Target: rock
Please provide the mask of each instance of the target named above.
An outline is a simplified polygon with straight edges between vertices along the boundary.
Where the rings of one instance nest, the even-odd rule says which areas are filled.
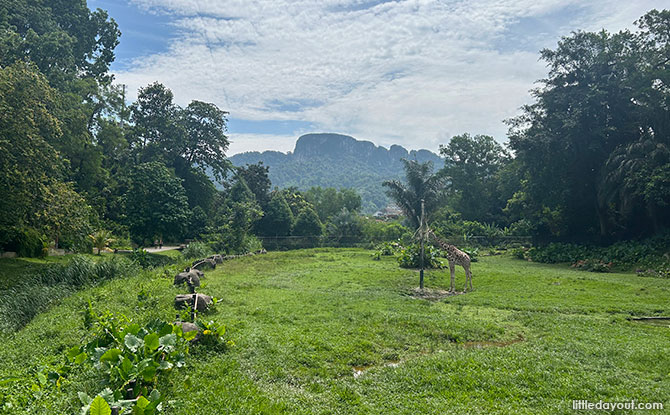
[[[174,279],[174,285],[178,285],[187,284],[191,293],[195,292],[195,288],[200,286],[200,279],[198,275],[197,270],[190,270],[177,274]]]
[[[184,333],[192,331],[199,331],[199,329],[197,325],[193,323],[189,322],[178,322],[174,325],[181,326],[182,330]]]
[[[174,282],[175,285],[186,283],[188,284],[189,282],[196,287],[200,285],[200,276],[205,274],[198,270],[191,270],[189,271],[185,271],[176,275]]]
[[[210,258],[206,258],[199,261],[194,262],[192,268],[199,269],[203,268],[204,267],[209,267],[213,269],[215,269],[217,264],[216,261]]]
[[[176,309],[182,309],[186,308],[191,307],[195,309],[200,312],[205,311],[213,302],[211,297],[203,294],[188,294],[184,295],[178,295],[176,296],[174,305]],[[197,305],[196,302],[196,297],[197,299]]]

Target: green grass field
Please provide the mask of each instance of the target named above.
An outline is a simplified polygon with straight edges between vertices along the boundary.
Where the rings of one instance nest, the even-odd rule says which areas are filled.
[[[475,292],[431,301],[412,296],[419,279],[416,271],[400,269],[392,257],[373,262],[368,251],[357,249],[318,249],[273,253],[230,261],[207,273],[200,291],[221,298],[214,311],[202,318],[224,323],[235,346],[224,352],[194,348],[185,368],[172,371],[160,388],[173,402],[165,408],[169,414],[253,414],[260,413],[311,414],[555,414],[594,413],[571,410],[572,400],[661,402],[670,408],[670,328],[629,321],[630,316],[669,314],[670,280],[640,277],[629,273],[600,274],[575,271],[564,265],[541,265],[500,256],[484,257],[473,266]],[[171,286],[173,267],[164,274],[115,280],[68,297],[15,334],[6,334],[0,349],[0,378],[28,374],[42,364],[59,361],[66,350],[86,337],[81,312],[89,299],[97,309],[114,311],[143,322],[155,317],[174,318],[173,296],[184,291]],[[92,387],[93,379],[73,376],[62,388],[62,393],[47,394],[29,409],[31,413],[77,413],[79,406],[75,391]],[[426,287],[437,289],[448,288],[448,270],[426,272]],[[457,269],[458,289],[465,283],[463,270]],[[149,294],[149,299],[137,299],[140,289]],[[14,404],[3,410],[25,413]],[[4,384],[2,388],[13,388],[22,393],[18,385]],[[664,413],[660,411],[617,412],[622,413]]]

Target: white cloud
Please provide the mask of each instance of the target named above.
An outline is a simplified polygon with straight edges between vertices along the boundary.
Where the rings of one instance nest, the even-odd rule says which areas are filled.
[[[296,137],[292,135],[251,134],[228,134],[230,144],[228,154],[230,155],[250,151],[257,151],[262,152],[267,150],[271,150],[284,152],[293,151],[295,145]]]
[[[546,71],[535,50],[530,51],[508,44],[501,50],[509,30],[521,20],[562,15],[571,10],[579,12],[573,19],[528,35],[538,47],[553,46],[561,35],[580,28],[597,29],[603,26],[617,30],[626,26],[660,1],[631,2],[543,0],[490,0],[468,1],[407,0],[389,1],[350,0],[133,0],[139,6],[176,16],[176,27],[180,34],[167,53],[138,58],[128,71],[117,73],[117,81],[129,84],[132,91],[157,79],[173,90],[178,101],[184,105],[192,99],[210,101],[229,111],[232,117],[251,120],[294,120],[310,122],[322,130],[343,132],[384,145],[401,144],[409,148],[428,148],[434,150],[450,136],[464,132],[492,134],[502,141],[507,130],[501,121],[516,114],[519,107],[530,100],[528,91]],[[234,146],[237,151],[264,148],[286,148],[287,135],[265,142],[262,135],[249,135]]]

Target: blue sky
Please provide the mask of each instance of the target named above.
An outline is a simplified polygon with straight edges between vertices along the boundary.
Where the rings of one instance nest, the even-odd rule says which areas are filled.
[[[230,153],[266,149],[290,151],[298,135],[309,132],[339,132],[387,146],[397,143],[410,149],[425,148],[435,151],[451,137],[464,132],[493,135],[500,142],[506,141],[504,120],[518,113],[518,108],[531,100],[528,90],[547,73],[544,63],[538,60],[539,49],[554,47],[561,36],[580,29],[589,30],[633,28],[633,22],[648,10],[663,7],[666,2],[657,0],[616,1],[602,0],[238,0],[88,0],[89,7],[107,9],[123,32],[112,69],[117,82],[127,84],[132,98],[139,87],[160,80],[174,92],[176,101],[183,106],[194,99],[212,102],[229,113]]]

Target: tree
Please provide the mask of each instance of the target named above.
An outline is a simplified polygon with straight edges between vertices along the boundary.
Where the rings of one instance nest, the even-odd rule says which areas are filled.
[[[244,167],[237,167],[237,174],[242,178],[256,198],[261,207],[266,207],[270,199],[270,194],[271,182],[269,178],[269,167],[263,165],[263,162],[259,162],[255,164],[248,164]]]
[[[108,73],[109,66],[114,59],[114,49],[118,43],[119,32],[117,24],[108,15],[106,11],[99,9],[92,11],[88,9],[85,1],[75,0],[66,0],[45,2],[33,0],[4,0],[0,6],[0,66],[8,66],[17,61],[30,60],[36,64],[41,72],[58,88],[75,77],[90,78],[103,83],[111,81],[111,77]]]
[[[519,194],[515,199],[523,202],[527,219],[549,211],[555,226],[550,233],[574,238],[600,234],[601,240],[616,235],[630,235],[638,230],[655,228],[652,224],[663,215],[644,207],[644,198],[626,197],[633,205],[632,209],[613,206],[612,187],[627,188],[622,171],[636,163],[636,143],[651,140],[655,145],[667,143],[670,132],[668,121],[670,98],[668,90],[670,64],[668,60],[670,12],[653,10],[636,22],[641,30],[636,33],[625,31],[613,34],[603,31],[596,33],[578,32],[562,39],[555,50],[542,50],[542,58],[549,63],[549,75],[533,93],[536,99],[534,104],[524,107],[522,115],[510,121],[510,147],[515,151],[524,181],[523,195]],[[622,211],[629,212],[625,221],[621,216]],[[630,197],[635,192],[626,191]]]
[[[156,237],[175,240],[181,237],[187,225],[190,216],[186,194],[179,179],[163,164],[157,162],[150,162],[137,165],[131,174],[131,180],[129,188],[126,194],[126,219],[132,238],[141,245],[151,241]]]
[[[136,154],[136,158],[141,161],[160,160],[165,164],[172,164],[183,148],[184,134],[183,126],[179,122],[179,107],[173,103],[173,93],[162,84],[156,82],[139,89],[136,102],[130,106],[131,114],[131,120],[134,124],[130,134],[130,144]]]
[[[340,212],[332,216],[328,223],[326,225],[327,234],[332,237],[335,237],[339,240],[346,238],[346,242],[355,242],[359,241],[363,233],[363,227],[360,216],[355,213],[347,210],[344,207]]]
[[[472,136],[466,133],[458,136],[454,136],[446,146],[440,145],[440,153],[445,159],[445,167],[439,172],[446,179],[449,196],[449,203],[461,214],[464,219],[485,222],[500,221],[507,199],[500,198],[498,194],[498,175],[503,166],[509,161],[509,157],[503,147],[494,140],[492,136],[480,135]]]
[[[281,192],[275,192],[270,200],[262,218],[259,222],[258,231],[265,236],[286,236],[290,235],[293,224],[293,214],[284,196]]]
[[[319,186],[310,188],[305,194],[305,199],[313,205],[321,221],[326,221],[333,216],[339,213],[343,208],[351,212],[358,212],[361,207],[361,196],[353,189],[349,189],[345,188],[338,190],[332,187],[322,188]]]
[[[47,187],[45,196],[41,210],[37,212],[37,218],[41,222],[45,232],[53,241],[56,249],[61,241],[67,241],[72,249],[81,250],[86,246],[87,237],[90,231],[90,223],[91,209],[82,196],[75,192],[72,185],[61,182],[56,182]]]
[[[323,232],[323,226],[316,213],[313,208],[305,207],[300,212],[297,217],[292,231],[294,235],[301,236],[309,236],[307,237],[320,236]]]
[[[162,160],[165,164],[175,168],[184,165],[204,173],[208,168],[221,180],[231,167],[225,156],[229,143],[226,134],[226,113],[213,104],[193,100],[184,110],[173,102],[173,93],[162,84],[155,82],[139,90],[137,100],[131,107],[131,119],[134,124],[132,130],[130,143],[136,153],[136,157],[142,161],[155,160]]]
[[[199,101],[192,101],[181,113],[181,123],[185,132],[185,136],[181,150],[181,156],[187,161],[190,166],[195,166],[203,171],[209,167],[218,179],[222,179],[231,167],[231,163],[224,157],[229,145],[226,133],[227,112],[220,110],[216,105]]]
[[[383,184],[387,189],[386,193],[406,215],[407,220],[414,229],[418,228],[420,224],[421,210],[421,201],[425,200],[425,207],[426,217],[429,217],[438,208],[443,196],[443,181],[439,175],[433,173],[433,166],[431,162],[421,163],[414,160],[403,160],[406,176],[406,184],[396,180],[385,181]]]
[[[211,230],[206,236],[209,241],[214,244],[214,249],[231,253],[244,251],[244,245],[250,234],[251,228],[262,217],[262,211],[260,207],[245,182],[238,176],[225,192],[220,192],[215,203],[215,213]]]
[[[63,162],[58,153],[49,142],[58,141],[62,135],[61,122],[54,112],[59,96],[32,64],[17,63],[0,69],[0,157],[0,229],[27,226],[38,228],[42,225],[36,221],[36,214],[44,204],[48,188],[63,176]]]

